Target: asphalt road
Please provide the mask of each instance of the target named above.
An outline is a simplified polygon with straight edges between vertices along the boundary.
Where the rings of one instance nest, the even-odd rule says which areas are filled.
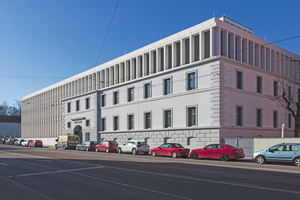
[[[72,199],[140,199],[144,200],[151,199],[229,199],[256,199],[298,199],[300,194],[300,168],[290,164],[271,164],[259,165],[252,162],[250,158],[237,161],[224,162],[213,160],[194,160],[186,158],[154,157],[147,155],[138,155],[110,153],[102,153],[68,150],[49,148],[39,148],[19,147],[0,144],[0,199],[8,200],[13,199],[59,199],[63,200]]]

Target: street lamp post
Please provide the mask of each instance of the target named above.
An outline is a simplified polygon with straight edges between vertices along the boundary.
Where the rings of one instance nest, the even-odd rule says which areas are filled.
[[[285,124],[282,124],[282,138],[284,138],[284,130]]]

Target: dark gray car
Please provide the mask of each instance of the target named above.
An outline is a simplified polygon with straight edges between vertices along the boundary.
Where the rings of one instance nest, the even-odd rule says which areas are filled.
[[[97,141],[85,141],[81,143],[76,146],[76,150],[78,151],[79,150],[91,151],[95,151],[95,148],[98,143]]]

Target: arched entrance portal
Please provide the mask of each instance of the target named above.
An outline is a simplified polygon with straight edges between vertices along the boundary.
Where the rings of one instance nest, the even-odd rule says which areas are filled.
[[[81,143],[82,141],[82,127],[79,125],[77,125],[74,129],[74,135],[78,135],[80,138]]]

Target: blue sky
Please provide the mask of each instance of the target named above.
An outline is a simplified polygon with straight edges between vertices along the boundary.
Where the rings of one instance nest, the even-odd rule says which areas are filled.
[[[246,1],[242,0],[232,1],[216,0],[212,1],[192,0],[120,0],[115,16],[98,62],[97,59],[118,0],[0,0],[0,103],[5,100],[12,106],[15,99],[20,100],[25,96],[36,91],[120,56],[163,38],[202,22],[213,17],[220,17],[224,15],[240,23],[253,29],[253,34],[271,42],[295,36],[300,35],[299,9],[300,5],[300,0],[258,0]],[[277,43],[277,45],[299,55],[300,51],[300,38]]]

